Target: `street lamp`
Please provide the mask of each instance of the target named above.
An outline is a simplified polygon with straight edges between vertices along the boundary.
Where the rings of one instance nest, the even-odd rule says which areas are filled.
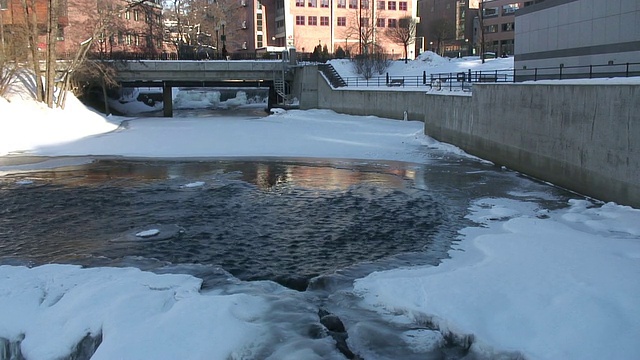
[[[429,51],[433,51],[433,41],[430,41],[429,44]]]
[[[219,24],[215,26],[216,40],[216,52],[219,59],[220,52],[219,43],[219,38],[220,24]]]
[[[221,39],[223,45],[222,46],[222,56],[225,60],[227,57],[226,40],[225,29],[226,21],[222,21],[218,24],[220,24],[222,32]]]

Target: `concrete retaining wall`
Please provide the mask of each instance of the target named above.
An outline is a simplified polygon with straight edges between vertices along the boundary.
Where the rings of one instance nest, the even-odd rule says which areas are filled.
[[[473,97],[425,95],[425,133],[438,140],[456,145],[471,154],[568,189],[602,200],[640,207],[640,85],[548,85],[516,84],[474,84]]]
[[[305,83],[311,74],[307,68],[316,70],[313,76],[317,85],[315,95],[308,85],[302,87],[300,107],[304,109],[318,108],[329,109],[345,114],[366,116],[370,115],[394,119],[404,119],[404,114],[406,110],[408,119],[422,121],[424,117],[423,113],[424,109],[423,101],[424,97],[424,89],[415,91],[407,90],[396,91],[376,90],[349,90],[344,88],[333,90],[315,66],[304,66],[304,73]],[[309,84],[315,82],[311,80]]]
[[[468,153],[539,179],[597,199],[640,208],[640,85],[548,85],[526,84],[474,84],[473,95],[436,95],[423,92],[389,91],[332,90],[315,67],[305,68],[302,82],[301,109],[317,108],[330,109],[340,113],[359,115],[371,115],[400,120],[406,110],[411,120],[425,120],[425,134],[436,139],[459,147]]]

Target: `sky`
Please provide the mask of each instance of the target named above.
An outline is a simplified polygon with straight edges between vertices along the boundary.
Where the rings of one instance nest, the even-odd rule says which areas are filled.
[[[407,333],[406,347],[438,346],[446,335],[473,338],[472,352],[486,358],[509,354],[527,359],[640,359],[640,209],[576,196],[560,209],[543,209],[537,200],[540,194],[511,194],[520,199],[480,198],[469,207],[467,217],[475,225],[461,229],[449,256],[437,266],[420,266],[375,272],[354,282],[353,290],[361,307],[378,313],[392,323],[434,323],[441,333]],[[191,275],[150,273],[133,268],[85,268],[60,263],[33,267],[0,265],[0,337],[15,342],[21,339],[21,353],[28,359],[52,359],[69,355],[86,334],[102,334],[102,341],[92,359],[261,359],[262,345],[287,338],[283,346],[271,353],[270,359],[344,359],[332,345],[332,338],[309,339],[287,328],[286,319],[274,320],[274,307],[283,302],[299,306],[299,293],[269,282],[238,283],[248,290],[241,292],[201,291],[202,280]],[[401,121],[368,116],[348,116],[328,110],[274,110],[270,116],[240,120],[223,118],[149,118],[133,116],[104,116],[86,107],[71,95],[65,108],[53,110],[34,102],[28,91],[18,85],[0,102],[0,156],[37,155],[51,158],[37,164],[0,166],[0,176],[29,169],[56,167],[76,161],[75,155],[117,155],[139,157],[225,157],[244,156],[307,157],[427,162],[429,151],[448,151],[480,161],[454,146],[436,141],[423,133],[423,124],[417,120]],[[438,59],[428,62],[419,59],[406,65],[394,62],[393,71],[409,73],[423,69],[436,72],[456,71],[453,62],[465,67],[483,66],[473,59]],[[133,98],[120,105],[136,111],[141,107]],[[366,349],[353,342],[349,347],[368,359]],[[230,102],[248,103],[241,94]],[[358,332],[357,324],[347,332]]]

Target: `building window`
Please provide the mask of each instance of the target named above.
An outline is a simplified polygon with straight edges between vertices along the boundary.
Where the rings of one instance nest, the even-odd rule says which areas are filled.
[[[360,26],[364,28],[369,26],[369,18],[367,17],[361,17],[360,20]]]
[[[126,20],[130,20],[131,18],[131,14],[129,10],[128,9],[125,13],[125,18]]]
[[[0,10],[7,10],[8,8],[8,0],[0,0]]]
[[[317,16],[309,16],[308,19],[308,25],[313,26],[317,26]]]
[[[483,11],[483,16],[486,17],[491,17],[498,16],[499,13],[498,8],[484,8]]]
[[[328,8],[329,6],[329,0],[321,0],[321,7],[324,8]]]
[[[303,0],[296,0],[296,7],[304,7],[305,3],[305,1]]]
[[[388,19],[388,27],[391,28],[396,28],[397,26],[397,19]]]
[[[377,27],[385,27],[385,25],[386,19],[384,18],[377,18],[376,24],[377,22]]]
[[[400,1],[399,4],[399,10],[402,11],[407,11],[408,8],[407,3],[406,1]]]
[[[361,0],[361,9],[368,9],[370,5],[369,4],[369,0]]]
[[[346,26],[346,17],[337,17],[337,26]]]
[[[498,31],[498,26],[496,25],[490,25],[485,27],[485,33],[497,33]]]
[[[378,1],[377,4],[378,9],[381,10],[385,10],[385,1]]]
[[[329,26],[329,17],[327,16],[321,16],[320,19],[320,25],[323,26]]]
[[[134,10],[133,14],[134,16],[134,21],[139,21],[139,12],[138,10]]]
[[[346,8],[346,0],[338,0],[338,2],[337,7],[340,8]]]
[[[389,1],[388,4],[388,10],[396,10],[396,1]]]
[[[297,15],[296,18],[296,25],[305,25],[305,17],[300,15]]]
[[[506,23],[502,24],[502,31],[508,32],[510,31],[514,31],[515,27],[515,23],[511,22],[512,23]]]
[[[515,4],[511,4],[505,5],[502,7],[503,11],[502,15],[512,14],[519,9],[519,6],[516,2]]]
[[[313,8],[317,7],[317,0],[308,0],[307,6],[310,7],[315,7]]]
[[[355,9],[357,8],[357,4],[358,0],[349,0],[349,8],[351,9]]]
[[[127,34],[125,40],[127,45],[131,45],[133,41],[132,35],[131,34]]]

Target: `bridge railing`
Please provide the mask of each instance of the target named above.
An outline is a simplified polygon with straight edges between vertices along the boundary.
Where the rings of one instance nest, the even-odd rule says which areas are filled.
[[[166,52],[158,53],[121,52],[114,52],[110,53],[92,53],[88,55],[88,59],[97,60],[135,61],[144,60],[199,60],[203,61],[210,60],[274,60],[273,56],[266,56],[253,53],[230,53],[225,57],[218,53],[213,52],[189,53]],[[71,59],[73,57],[69,55]]]

